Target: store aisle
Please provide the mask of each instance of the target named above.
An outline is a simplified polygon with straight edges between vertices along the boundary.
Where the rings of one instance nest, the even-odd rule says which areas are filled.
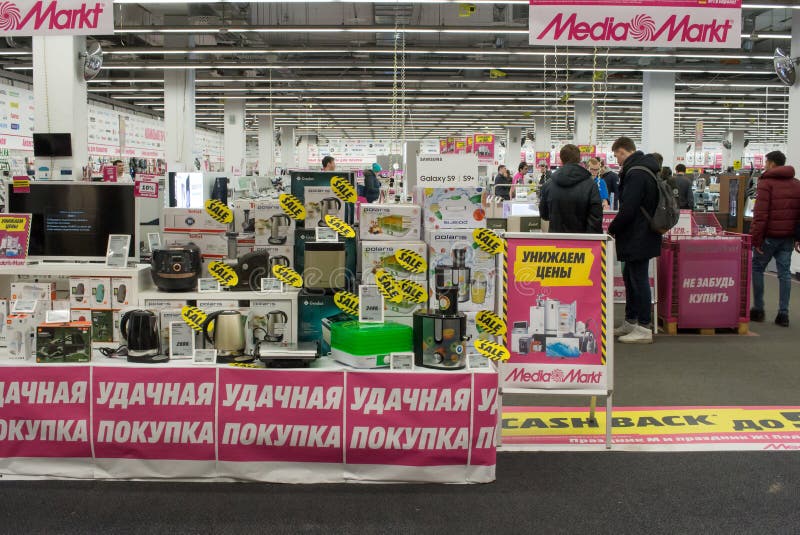
[[[800,517],[800,464],[796,453],[705,453],[669,454],[619,453],[501,453],[496,483],[487,485],[327,485],[300,486],[249,484],[32,481],[7,481],[0,484],[1,533],[51,534],[82,533],[131,534],[335,533],[526,533],[653,533],[796,533]]]

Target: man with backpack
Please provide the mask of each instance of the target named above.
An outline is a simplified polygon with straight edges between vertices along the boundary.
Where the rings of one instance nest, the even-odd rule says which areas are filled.
[[[613,331],[621,343],[648,344],[654,342],[650,325],[652,320],[652,299],[649,281],[649,259],[660,256],[664,219],[657,214],[662,205],[658,174],[662,168],[653,156],[636,150],[635,143],[628,137],[619,137],[612,146],[612,151],[621,166],[620,179],[620,209],[607,232],[616,239],[617,258],[624,263],[623,271],[626,293],[625,321]],[[654,230],[652,223],[657,220],[663,223],[658,231]],[[671,198],[676,207],[675,199],[670,195],[664,202]],[[670,214],[669,220],[675,215]]]

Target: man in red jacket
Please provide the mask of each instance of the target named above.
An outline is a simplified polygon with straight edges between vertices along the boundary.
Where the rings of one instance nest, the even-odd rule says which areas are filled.
[[[773,151],[766,155],[766,171],[761,176],[758,181],[754,213],[751,229],[753,252],[752,275],[753,297],[753,306],[750,312],[750,320],[763,323],[765,317],[764,306],[764,272],[771,259],[775,258],[778,272],[779,286],[779,308],[775,323],[784,327],[789,327],[788,309],[791,287],[791,277],[790,268],[792,251],[795,244],[795,230],[800,218],[800,180],[795,179],[795,168],[785,165],[786,157],[781,151]]]

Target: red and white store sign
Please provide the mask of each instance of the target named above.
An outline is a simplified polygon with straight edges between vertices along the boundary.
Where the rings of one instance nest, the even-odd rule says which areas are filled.
[[[718,48],[739,48],[741,44],[741,0],[530,0],[530,44],[537,45],[640,47]]]
[[[0,31],[6,36],[61,35],[93,35],[114,34],[113,14],[113,4],[111,0],[51,0],[0,0]]]

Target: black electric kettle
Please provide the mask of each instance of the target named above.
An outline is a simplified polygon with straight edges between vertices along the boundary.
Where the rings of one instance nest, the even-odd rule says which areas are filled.
[[[127,346],[127,358],[129,362],[146,363],[157,363],[169,361],[168,355],[160,355],[160,335],[157,315],[153,311],[137,309],[126,312],[122,315],[120,322],[120,333]]]

